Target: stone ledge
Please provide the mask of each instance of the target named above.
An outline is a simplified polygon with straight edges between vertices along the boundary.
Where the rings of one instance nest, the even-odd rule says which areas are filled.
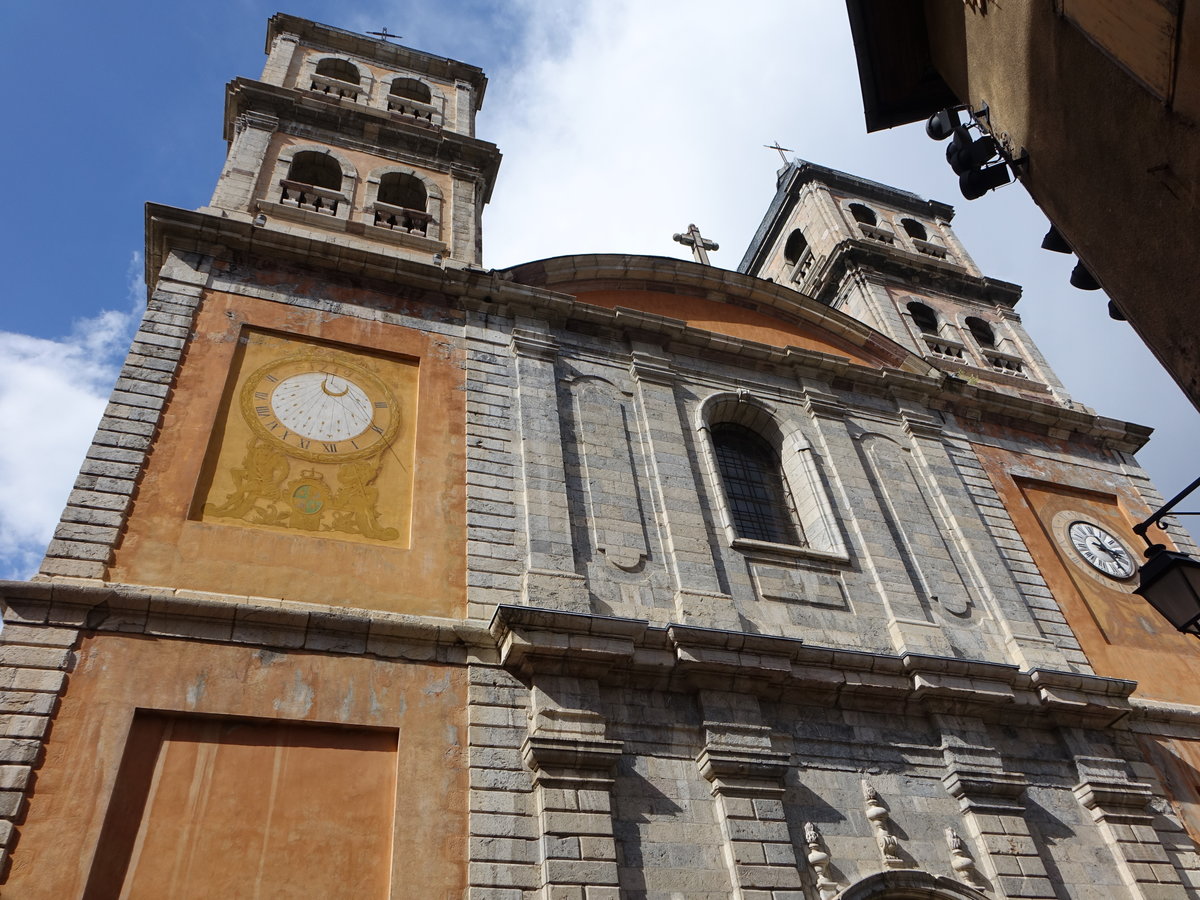
[[[1154,798],[1154,793],[1149,784],[1113,779],[1105,780],[1091,779],[1074,786],[1073,791],[1082,806],[1105,816],[1112,817],[1119,812],[1123,818],[1147,823],[1153,819],[1151,815],[1146,808]]]
[[[701,775],[712,784],[713,793],[731,792],[742,796],[759,793],[772,797],[783,792],[783,781],[791,767],[790,754],[764,750],[736,749],[706,746],[696,758]]]
[[[6,621],[108,632],[168,634],[180,638],[291,648],[305,647],[330,652],[448,661],[489,663],[496,661],[496,648],[486,628],[480,622],[411,615],[266,598],[150,588],[85,579],[44,577],[36,582],[0,581],[0,602]]]
[[[594,770],[601,773],[612,774],[623,752],[623,742],[598,738],[569,738],[532,735],[526,739],[520,751],[524,762],[535,771],[550,769]]]
[[[1126,721],[1132,731],[1195,740],[1200,740],[1200,707],[1171,702],[1150,700],[1135,697],[1130,699],[1131,711]]]
[[[1041,669],[1024,672],[1012,664],[911,654],[901,656],[811,646],[798,639],[680,625],[656,626],[644,621],[503,605],[496,608],[489,629],[500,650],[500,664],[521,674],[565,674],[646,688],[697,690],[707,688],[744,691],[762,697],[831,704],[844,708],[918,714],[939,713],[974,715],[1018,723],[1037,717],[1052,725],[1108,726],[1128,715],[1133,681]]]

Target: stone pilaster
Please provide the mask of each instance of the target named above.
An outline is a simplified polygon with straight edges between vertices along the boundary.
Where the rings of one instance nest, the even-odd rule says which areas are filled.
[[[1080,780],[1073,790],[1081,805],[1088,810],[1100,831],[1132,896],[1146,900],[1164,900],[1184,894],[1183,885],[1154,826],[1154,815],[1148,806],[1155,795],[1151,785],[1132,780],[1125,761],[1109,753],[1116,749],[1090,739],[1081,729],[1063,729],[1064,740],[1074,753]]]
[[[586,613],[590,608],[583,577],[576,572],[562,446],[561,423],[556,393],[555,362],[558,347],[549,335],[520,328],[514,329],[511,348],[516,359],[518,410],[528,553],[522,600],[528,605]]]
[[[875,580],[886,613],[889,632],[897,651],[950,656],[954,655],[948,640],[918,596],[904,559],[895,552],[896,543],[884,509],[880,505],[873,486],[879,475],[869,472],[860,449],[864,433],[845,418],[846,404],[840,398],[828,393],[822,385],[801,378],[805,391],[806,408],[816,427],[827,459],[837,460],[839,481],[851,495],[846,498],[845,508],[855,510],[855,527],[863,544],[861,548],[863,569]]]
[[[977,870],[989,879],[997,895],[1009,899],[1049,900],[1057,895],[1024,816],[1025,808],[1021,798],[1028,784],[1022,774],[1004,770],[1000,756],[992,747],[982,722],[970,717],[933,716],[943,735],[943,753],[947,769],[943,782],[949,794],[958,801],[969,834],[978,851]]]
[[[175,381],[208,276],[181,255],[172,253],[165,263],[121,371],[40,568],[40,575],[103,579],[112,559]]]
[[[962,767],[945,776],[943,781],[949,793],[958,800],[970,833],[984,860],[980,868],[985,870],[998,894],[1010,900],[1018,898],[1056,898],[1055,891],[1024,817],[1024,806],[1020,799],[1028,784],[1020,774],[989,769],[971,769]]]
[[[234,133],[225,162],[210,201],[210,206],[221,209],[250,213],[261,170],[267,155],[272,135],[278,130],[279,120],[273,116],[252,112],[244,112],[235,119]],[[278,185],[265,185],[267,192],[277,191]]]
[[[1067,668],[1067,664],[1058,648],[1040,633],[1028,607],[1018,593],[1013,579],[986,527],[943,439],[942,424],[931,419],[927,410],[901,397],[899,401],[905,429],[911,437],[916,454],[929,477],[927,482],[939,511],[954,531],[946,545],[958,559],[969,592],[984,601],[986,615],[994,622],[1011,660],[1023,668]]]
[[[676,615],[683,624],[736,627],[737,620],[730,596],[721,590],[708,537],[709,527],[703,515],[695,472],[687,447],[674,390],[675,379],[667,358],[648,351],[634,349],[630,370],[635,382],[639,425],[652,450],[649,454],[656,508],[662,524],[662,535],[668,566],[675,590]]]
[[[725,853],[735,900],[802,900],[803,886],[783,806],[784,782],[789,766],[788,754],[771,751],[770,730],[762,724],[756,698],[713,691],[701,691],[701,701],[704,707],[706,744],[696,759],[702,775],[709,781],[715,797],[725,843]]]
[[[604,721],[591,709],[599,692],[595,681],[558,677],[539,678],[532,691],[529,735],[522,748],[523,758],[534,774],[541,839],[541,898],[550,900],[618,900],[619,892],[611,792],[623,744],[604,738]]]
[[[295,35],[287,34],[278,34],[271,43],[268,54],[268,58],[263,70],[261,80],[267,83],[281,86],[285,84],[286,76],[298,46],[298,39]]]
[[[442,229],[443,238],[450,246],[450,254],[452,258],[476,265],[482,262],[482,239],[479,230],[481,207],[482,186],[472,178],[454,177],[450,201],[450,227]]]
[[[475,137],[474,107],[474,99],[472,89],[468,83],[461,81],[456,81],[455,117],[453,130],[470,137]]]

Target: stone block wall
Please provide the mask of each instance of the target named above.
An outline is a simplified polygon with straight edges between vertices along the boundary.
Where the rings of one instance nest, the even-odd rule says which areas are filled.
[[[208,275],[195,255],[180,255],[169,260],[148,302],[147,309],[68,500],[59,525],[40,568],[41,575],[80,578],[103,578],[134,498],[184,353]]]
[[[925,884],[932,896],[1031,898],[1180,897],[1194,878],[1194,859],[1179,854],[1178,817],[1151,802],[1153,790],[1137,778],[1146,771],[1124,730],[1110,727],[1123,708],[1102,679],[1094,679],[1090,720],[1058,713],[1028,692],[1034,685],[1015,679],[1018,712],[1002,700],[935,698],[919,689],[916,673],[876,681],[868,690],[818,671],[829,659],[785,639],[771,638],[738,652],[736,636],[681,629],[503,607],[491,625],[503,667],[472,668],[472,845],[482,858],[471,866],[472,898],[603,897],[610,888],[632,898],[710,897],[825,898],[877,882]],[[766,650],[791,655],[791,677],[761,665]],[[705,653],[723,641],[723,655]]]

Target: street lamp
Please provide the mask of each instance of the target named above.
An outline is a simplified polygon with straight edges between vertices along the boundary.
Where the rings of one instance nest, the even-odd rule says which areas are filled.
[[[1159,510],[1132,529],[1147,542],[1147,562],[1141,567],[1139,586],[1134,592],[1142,597],[1179,631],[1200,637],[1200,562],[1187,554],[1167,550],[1164,545],[1152,543],[1147,534],[1148,529],[1166,515],[1185,497],[1200,486],[1200,477]],[[1195,515],[1199,513],[1185,512],[1177,515]]]

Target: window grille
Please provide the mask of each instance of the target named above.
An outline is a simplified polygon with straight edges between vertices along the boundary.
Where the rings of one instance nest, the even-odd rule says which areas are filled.
[[[737,537],[783,544],[799,544],[799,538],[793,522],[778,455],[766,440],[743,426],[730,423],[712,425],[710,432],[722,484]]]

